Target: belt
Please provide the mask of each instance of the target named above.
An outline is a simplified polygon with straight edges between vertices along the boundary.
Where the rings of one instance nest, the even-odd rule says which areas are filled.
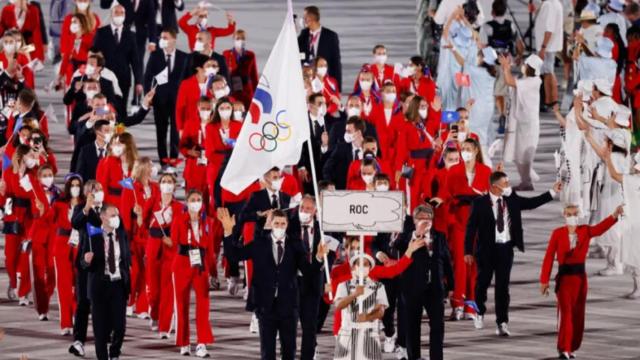
[[[428,148],[424,149],[414,150],[410,151],[410,157],[414,159],[426,159],[430,158],[433,153],[434,150],[431,148]]]
[[[563,276],[568,275],[578,275],[585,274],[585,265],[583,262],[578,264],[560,264],[558,270],[555,280],[555,288],[554,290],[557,294],[561,286],[561,280]]]
[[[225,154],[229,154],[233,151],[230,149],[226,150],[217,150],[213,152],[217,154],[222,154],[227,155]]]
[[[17,197],[13,198],[13,204],[16,206],[26,208],[30,208],[31,204],[31,200],[27,198],[20,198]]]
[[[189,250],[198,249],[200,249],[199,250],[201,254],[201,259],[205,259],[204,258],[205,249],[201,247],[192,247],[188,245],[179,244],[178,249],[178,254],[184,256],[188,256],[189,254]]]
[[[2,233],[6,235],[19,235],[21,232],[22,226],[18,221],[14,221],[12,222],[5,222],[4,225]]]
[[[70,229],[58,229],[57,234],[59,236],[70,236],[72,232],[72,230]]]
[[[120,188],[108,187],[108,191],[109,195],[116,196],[120,196],[122,192],[122,189]]]
[[[170,230],[169,228],[165,229],[157,227],[153,227],[149,229],[149,235],[153,238],[162,238],[166,236],[170,236]]]

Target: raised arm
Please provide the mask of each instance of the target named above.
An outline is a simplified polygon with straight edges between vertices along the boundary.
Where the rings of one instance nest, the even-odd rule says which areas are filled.
[[[623,214],[623,206],[621,205],[616,208],[616,210],[612,214],[599,223],[588,227],[589,231],[589,237],[596,237],[600,236],[610,229],[618,220],[618,217]]]

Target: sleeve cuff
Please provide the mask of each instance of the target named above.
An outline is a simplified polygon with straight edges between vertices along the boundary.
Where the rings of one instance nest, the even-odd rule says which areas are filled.
[[[554,189],[550,189],[549,192],[551,196],[551,197],[555,199],[557,195],[556,191]]]

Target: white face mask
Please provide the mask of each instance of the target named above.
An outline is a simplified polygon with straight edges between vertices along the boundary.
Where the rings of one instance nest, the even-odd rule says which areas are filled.
[[[204,43],[200,41],[196,41],[194,45],[193,51],[194,50],[199,52],[204,50]]]
[[[459,142],[463,142],[466,138],[467,137],[467,133],[465,132],[458,132],[458,140]]]
[[[91,100],[98,92],[94,90],[87,90],[85,91],[85,95],[87,99],[87,100]]]
[[[308,223],[311,219],[311,217],[312,217],[310,213],[303,212],[299,212],[298,214],[300,222],[304,224]]]
[[[512,188],[511,187],[507,187],[502,189],[503,191],[502,196],[508,197],[511,196],[512,192]]]
[[[37,165],[38,161],[36,159],[30,158],[26,158],[25,160],[25,164],[27,168],[31,169],[35,167]]]
[[[13,43],[3,43],[3,50],[7,53],[14,53],[16,48],[16,46],[15,42],[11,42]]]
[[[232,110],[228,109],[226,110],[220,110],[219,113],[221,119],[226,120],[230,119],[231,118]]]
[[[313,93],[318,93],[322,92],[323,88],[323,83],[320,79],[316,77],[311,82],[311,89]]]
[[[210,110],[199,110],[199,114],[201,121],[203,121],[205,122],[209,120],[212,111]]]
[[[207,77],[213,76],[217,74],[219,69],[215,67],[209,67],[205,68],[205,73]]]
[[[117,157],[121,156],[124,152],[124,145],[118,144],[120,145],[116,145],[112,146],[111,151],[113,155]]]
[[[235,120],[239,121],[243,121],[244,114],[243,111],[241,111],[237,110],[233,112],[234,118]]]
[[[384,65],[386,63],[387,59],[387,55],[375,55],[374,58],[375,63]]]
[[[410,78],[410,76],[414,76],[416,72],[416,67],[412,65],[407,68],[407,74]]]
[[[83,12],[87,10],[89,6],[89,2],[76,2],[76,7],[77,5],[78,10],[83,11]]]
[[[170,42],[166,39],[160,39],[158,44],[161,50],[162,49],[166,49],[168,47],[169,43]]]
[[[195,202],[190,202],[188,203],[188,207],[189,211],[195,213],[200,211],[202,207],[202,201],[197,201]]]
[[[151,175],[150,173],[151,178],[156,178],[159,172],[159,168],[157,166],[153,165],[152,164],[151,171]]]
[[[273,190],[275,191],[279,191],[281,189],[283,181],[283,178],[279,178],[281,179],[273,180],[271,181],[271,185]]]
[[[284,238],[286,233],[286,229],[282,228],[273,228],[272,231],[273,236],[277,239],[280,240]]]
[[[374,177],[376,175],[363,175],[365,174],[361,175],[364,182],[368,185],[372,183],[373,183]]]
[[[360,116],[361,112],[360,108],[356,107],[349,107],[347,110],[347,117],[349,118],[355,116]]]
[[[172,194],[174,190],[174,184],[170,183],[161,183],[160,185],[160,189],[163,194]]]
[[[81,190],[79,186],[74,186],[70,187],[70,193],[71,197],[75,198],[79,196]]]
[[[93,65],[87,64],[85,68],[85,74],[89,76],[93,75],[94,74],[96,69]]]
[[[219,99],[225,96],[226,94],[226,93],[225,89],[214,90],[214,95],[216,99]]]
[[[368,81],[364,81],[360,80],[359,84],[361,89],[364,91],[366,91],[370,90],[372,86],[372,82],[367,80]]]
[[[109,221],[109,226],[114,229],[118,229],[120,225],[120,219],[118,216],[114,216],[114,217],[109,218],[108,223]]]
[[[96,203],[101,204],[104,200],[104,193],[103,191],[99,191],[94,193],[94,199]]]
[[[48,188],[53,184],[55,178],[48,176],[40,179],[40,180],[42,184],[43,185]]]
[[[428,109],[424,108],[425,109],[419,109],[419,114],[420,118],[424,120],[425,119],[427,118],[428,113]]]
[[[344,137],[344,139],[346,143],[352,143],[354,139],[354,136],[350,133],[345,132]]]
[[[377,185],[376,187],[376,191],[388,191],[389,189],[389,185],[387,184],[380,184],[382,185]]]
[[[208,18],[204,17],[206,18],[201,18],[199,21],[199,25],[204,28],[205,27],[207,27],[208,22]]]
[[[70,26],[70,32],[74,34],[78,33],[80,29],[80,25],[77,23],[71,23]]]
[[[320,67],[317,67],[316,70],[317,75],[323,77],[327,74],[328,68],[324,66]]]
[[[125,17],[123,16],[114,16],[112,19],[113,24],[118,27],[122,25],[124,23]]]
[[[322,116],[326,115],[327,109],[326,104],[322,104],[318,109],[318,116]]]
[[[464,162],[468,162],[472,160],[474,157],[473,153],[469,151],[462,151],[461,154],[461,156]]]
[[[244,40],[235,40],[234,43],[234,47],[238,50],[240,50],[244,48],[245,42]]]
[[[109,132],[104,135],[104,141],[107,143],[109,143],[113,135]]]
[[[567,216],[566,218],[565,216],[566,224],[569,226],[577,226],[578,224],[578,217],[576,216]]]
[[[383,96],[385,102],[390,103],[395,101],[396,99],[396,94],[394,93],[384,93]]]

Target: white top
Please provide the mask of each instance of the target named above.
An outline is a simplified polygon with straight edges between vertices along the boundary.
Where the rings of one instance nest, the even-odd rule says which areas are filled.
[[[380,283],[375,282],[368,278],[365,278],[364,289],[364,294],[358,297],[356,301],[363,299],[362,304],[364,308],[364,312],[369,312],[373,310],[375,306],[379,304],[384,306],[385,308],[389,306],[385,289]],[[358,323],[353,321],[353,317],[357,316],[352,310],[352,306],[350,305],[341,310],[342,318],[340,332],[347,335],[353,328],[376,328],[380,320],[364,323]],[[337,303],[354,291],[358,283],[354,278],[338,285],[334,302]],[[355,309],[359,308],[356,304]]]
[[[509,230],[510,226],[510,219],[506,202],[504,198],[496,196],[490,192],[490,197],[492,204],[493,215],[496,220],[496,234],[495,238],[496,243],[502,244],[506,243],[510,241],[510,234]],[[498,199],[502,199],[504,210],[503,218],[504,222],[504,227],[502,232],[498,231],[497,223],[498,215]]]
[[[603,34],[603,27],[597,24],[593,24],[587,28],[581,28],[579,31],[584,38],[588,48],[593,52],[597,49],[597,41]]]
[[[545,32],[551,32],[552,34],[551,38],[546,48],[546,52],[557,52],[562,50],[563,24],[563,6],[559,0],[547,0],[542,2],[542,4],[536,17],[534,32],[536,44],[536,48],[538,51],[541,49]]]

